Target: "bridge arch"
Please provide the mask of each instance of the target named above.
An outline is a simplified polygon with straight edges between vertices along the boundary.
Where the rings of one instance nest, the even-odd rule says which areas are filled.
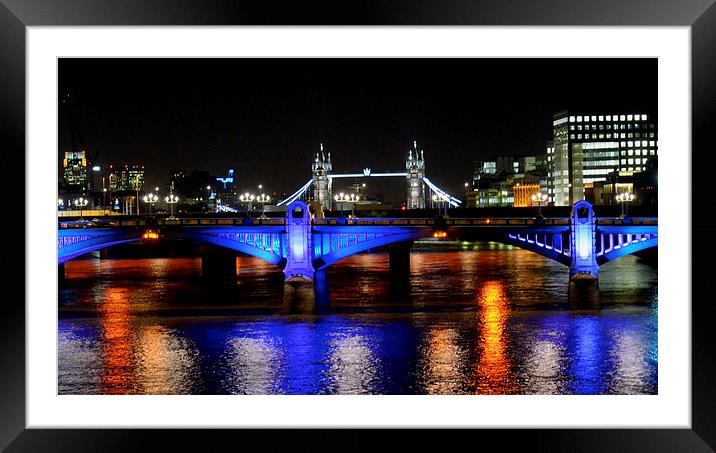
[[[374,227],[347,226],[345,227],[330,227],[326,228],[314,227],[314,257],[313,264],[316,270],[324,270],[329,266],[349,256],[371,249],[391,244],[410,241],[431,236],[433,232],[431,229],[415,229],[391,227],[391,233],[381,233]]]

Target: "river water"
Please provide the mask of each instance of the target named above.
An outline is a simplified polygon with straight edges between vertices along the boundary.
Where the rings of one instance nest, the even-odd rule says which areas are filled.
[[[331,266],[328,273],[332,309],[325,315],[282,314],[283,279],[280,269],[252,257],[237,257],[237,283],[218,288],[201,280],[201,258],[79,259],[66,263],[66,285],[59,290],[58,346],[58,394],[657,394],[657,267],[631,255],[601,267],[599,282],[600,308],[587,310],[571,307],[568,302],[568,268],[536,254],[496,243],[451,243],[440,246],[417,243],[411,256],[411,276],[401,283],[390,279],[387,253],[356,254]]]

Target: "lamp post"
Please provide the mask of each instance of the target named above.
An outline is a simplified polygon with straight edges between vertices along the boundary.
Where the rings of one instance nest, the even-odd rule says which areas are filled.
[[[544,194],[540,192],[538,192],[530,196],[533,203],[536,202],[538,205],[538,217],[540,218],[542,217],[541,212],[541,204],[546,201],[548,197]]]
[[[247,212],[246,210],[247,216],[250,211],[251,211],[252,207],[252,203],[256,197],[252,194],[247,193],[240,195],[239,200],[243,203],[245,203],[247,207]]]
[[[179,197],[175,195],[171,192],[170,195],[166,197],[165,196],[165,201],[170,207],[170,215],[169,219],[175,219],[173,211],[175,211],[174,210],[173,206],[179,201]]]
[[[358,196],[354,193],[348,194],[341,193],[334,197],[335,201],[339,203],[339,208],[341,217],[343,217],[343,203],[346,202],[354,203],[360,201],[360,196]],[[352,209],[351,215],[354,215],[354,209]]]
[[[83,208],[88,205],[88,200],[83,197],[78,198],[80,199],[75,199],[74,202],[75,207],[79,207],[80,211],[80,220],[82,220],[83,214],[82,216],[83,210]]]
[[[256,202],[260,204],[261,205],[262,217],[264,213],[264,204],[270,202],[271,198],[272,197],[265,195],[267,194],[262,194],[256,197]],[[262,187],[261,185],[258,187]]]
[[[447,202],[447,197],[443,195],[433,194],[432,199],[434,203],[438,203],[439,211],[440,214],[442,214],[443,208],[445,205],[444,214],[447,215],[447,207],[446,200]]]
[[[628,203],[634,200],[635,198],[634,194],[628,192],[624,192],[616,195],[616,201],[622,204],[622,211],[621,218],[624,218],[628,216]]]
[[[152,205],[158,201],[158,196],[152,193],[149,193],[143,197],[143,201],[148,204],[149,208],[149,214],[151,217],[152,213]]]

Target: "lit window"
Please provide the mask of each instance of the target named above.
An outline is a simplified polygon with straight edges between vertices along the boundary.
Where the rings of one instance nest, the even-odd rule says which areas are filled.
[[[599,121],[604,121],[604,117],[605,116],[601,115],[598,117]]]
[[[633,117],[633,115],[629,114],[628,116],[627,114],[627,119],[628,121],[632,121]]]
[[[574,122],[575,121],[575,117],[574,116],[570,116],[569,119],[570,122]]]
[[[653,147],[654,145],[655,147],[655,141],[649,141],[649,146]]]
[[[577,139],[582,139],[582,134],[577,134]]]
[[[629,158],[628,161],[628,163],[629,165],[633,165],[634,161],[634,159],[633,158]]]
[[[575,134],[570,134],[570,139],[575,139]]]
[[[575,126],[574,125],[570,125],[570,130],[574,130]]]
[[[635,151],[635,155],[639,156],[641,155],[641,151],[642,150],[638,149],[636,150]]]
[[[628,141],[628,147],[632,147],[634,146],[634,142],[632,141]]]
[[[653,149],[651,150],[650,151],[650,155],[655,155],[655,151]]]
[[[582,125],[578,125],[577,128],[577,130],[581,131],[582,129]]]
[[[596,139],[597,138],[597,134],[592,134],[592,139]]]
[[[641,163],[641,158],[636,158],[635,161],[636,164],[640,165]]]
[[[622,156],[626,155],[626,151],[622,150],[621,153]]]
[[[626,147],[626,143],[627,142],[623,141],[621,143],[620,141],[620,146],[622,147]]]
[[[606,121],[612,121],[612,117],[611,115],[607,115],[606,117]]]
[[[627,163],[626,159],[621,159],[621,164],[625,164]]]
[[[635,169],[632,167],[628,167],[628,171],[632,171]]]
[[[612,134],[606,134],[606,138],[609,139],[613,138],[612,137]]]
[[[596,116],[591,116],[591,120],[592,122],[596,121]]]
[[[644,114],[642,115],[641,116],[641,120],[643,121],[647,121],[647,116],[648,115]]]
[[[642,161],[643,164],[646,164],[648,159],[647,158],[643,158]]]
[[[604,134],[599,134],[599,139],[604,139]]]
[[[575,121],[579,122],[582,122],[582,116],[577,116],[577,120]]]
[[[631,148],[629,151],[628,149],[628,154],[629,156],[633,156],[633,151]]]
[[[620,121],[625,121],[626,119],[625,115],[620,115]]]

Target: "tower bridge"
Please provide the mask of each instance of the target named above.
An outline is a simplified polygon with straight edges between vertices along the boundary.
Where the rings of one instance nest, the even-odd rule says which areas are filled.
[[[105,227],[89,228],[61,227],[58,232],[58,265],[80,255],[117,244],[157,237],[157,229],[163,238],[185,239],[208,244],[257,257],[281,267],[285,278],[285,297],[288,303],[302,303],[321,308],[329,305],[326,269],[332,264],[346,257],[377,247],[390,246],[391,265],[409,269],[409,252],[414,240],[431,237],[446,237],[465,240],[488,240],[512,245],[537,253],[569,267],[570,284],[590,283],[595,288],[600,266],[623,256],[658,245],[658,223],[656,218],[633,218],[627,223],[618,218],[595,218],[591,204],[586,201],[575,203],[569,218],[443,218],[312,218],[307,205],[296,199],[288,206],[285,218],[250,219],[246,218],[157,219],[149,233],[147,221],[140,219],[110,221]],[[237,265],[229,259],[223,266]],[[203,260],[210,262],[211,256],[204,256]]]
[[[325,210],[331,210],[333,203],[333,180],[343,178],[384,177],[399,177],[405,179],[407,190],[406,209],[422,209],[426,208],[426,187],[430,195],[427,200],[432,200],[432,194],[436,195],[439,199],[453,207],[461,206],[462,201],[452,196],[437,186],[425,176],[425,166],[424,151],[418,148],[417,141],[414,141],[405,162],[405,171],[381,172],[373,172],[371,168],[363,168],[361,172],[351,173],[333,173],[333,165],[330,152],[324,152],[323,144],[320,145],[320,151],[315,154],[312,164],[312,178],[302,185],[297,191],[278,203],[279,206],[288,205],[297,200],[311,198]]]

